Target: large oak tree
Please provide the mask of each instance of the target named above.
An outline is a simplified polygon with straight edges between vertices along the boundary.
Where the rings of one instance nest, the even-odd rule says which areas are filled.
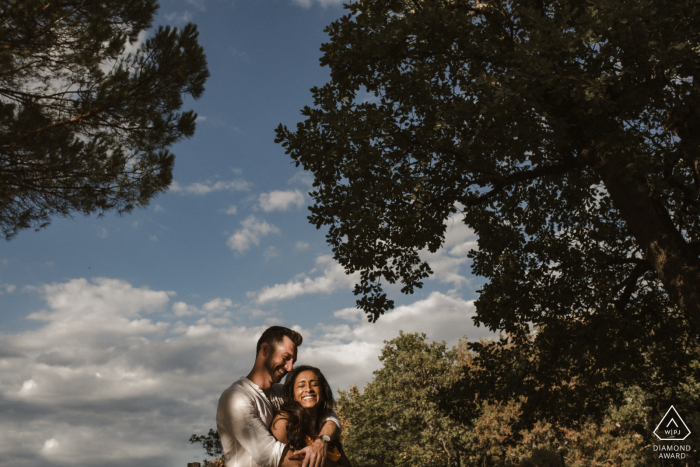
[[[418,255],[422,249],[436,251],[444,240],[447,218],[460,210],[478,237],[478,251],[471,251],[473,272],[487,278],[476,303],[478,323],[523,337],[534,323],[539,328],[538,339],[555,339],[566,334],[568,347],[577,336],[583,343],[603,330],[609,339],[630,335],[648,319],[699,329],[700,320],[700,2],[696,0],[553,0],[362,0],[347,6],[349,14],[330,25],[321,63],[330,68],[331,82],[313,90],[314,106],[302,109],[305,119],[292,131],[280,125],[276,136],[294,160],[315,176],[310,222],[329,228],[327,239],[346,272],[361,272],[358,303],[374,321],[394,304],[382,291],[382,282],[403,283],[405,293],[412,292],[431,271]]]
[[[171,182],[174,157],[166,148],[179,140],[193,135],[196,116],[192,111],[181,112],[184,94],[199,98],[209,75],[204,54],[197,41],[198,31],[191,23],[180,30],[159,26],[142,45],[137,43],[139,32],[150,28],[158,6],[154,0],[0,0],[0,235],[9,239],[22,229],[43,227],[55,216],[69,216],[75,212],[87,214],[109,211],[128,212],[136,206],[145,206],[153,196],[165,190]]]

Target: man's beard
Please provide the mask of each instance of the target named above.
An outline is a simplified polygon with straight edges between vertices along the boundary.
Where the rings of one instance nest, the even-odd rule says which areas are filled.
[[[282,365],[275,367],[272,359],[273,355],[271,354],[265,359],[265,367],[272,379],[273,383],[279,383],[286,373],[286,371]],[[281,374],[278,370],[282,370]]]

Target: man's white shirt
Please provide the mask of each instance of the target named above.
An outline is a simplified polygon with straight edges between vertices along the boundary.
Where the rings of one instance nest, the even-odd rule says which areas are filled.
[[[217,427],[224,453],[226,467],[275,467],[279,466],[286,445],[276,440],[269,429],[273,420],[275,408],[279,408],[282,402],[282,384],[273,384],[270,390],[270,399],[265,395],[261,388],[245,377],[241,377],[223,392],[219,400],[216,417]],[[333,420],[340,428],[340,422],[334,411],[327,420]]]

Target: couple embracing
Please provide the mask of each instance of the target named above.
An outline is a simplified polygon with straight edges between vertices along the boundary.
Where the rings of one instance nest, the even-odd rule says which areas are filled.
[[[306,366],[293,367],[297,357],[297,348],[302,342],[302,336],[294,330],[279,326],[274,326],[267,329],[257,342],[255,364],[248,376],[242,377],[223,392],[219,400],[216,417],[217,427],[224,453],[226,467],[337,467],[351,467],[342,450],[339,440],[341,425],[335,412],[332,391],[324,376],[317,368]],[[279,382],[287,375],[284,385]]]

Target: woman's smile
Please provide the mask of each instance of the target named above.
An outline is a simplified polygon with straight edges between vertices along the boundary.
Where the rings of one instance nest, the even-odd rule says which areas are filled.
[[[305,409],[313,409],[321,402],[320,387],[317,375],[312,371],[302,371],[297,377],[295,382],[294,391],[295,400],[301,404]]]

